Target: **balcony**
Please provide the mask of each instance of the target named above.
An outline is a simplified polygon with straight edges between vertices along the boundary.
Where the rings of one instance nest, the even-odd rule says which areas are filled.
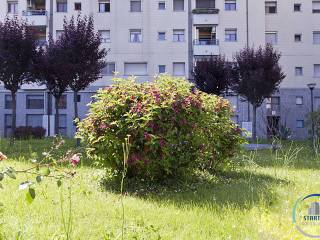
[[[219,55],[220,53],[219,44],[219,40],[217,39],[196,39],[193,44],[194,46],[194,55],[197,56],[204,56]]]
[[[205,24],[218,25],[219,21],[218,12],[219,14],[219,9],[216,8],[215,0],[195,0],[195,10],[194,8],[192,12],[193,14],[193,24],[198,25]]]
[[[28,23],[34,26],[47,26],[48,20],[47,11],[45,10],[26,10],[22,12],[23,17],[25,18]]]
[[[218,25],[219,23],[219,10],[217,9],[194,9],[193,12],[193,24],[196,25],[208,24],[213,25]]]

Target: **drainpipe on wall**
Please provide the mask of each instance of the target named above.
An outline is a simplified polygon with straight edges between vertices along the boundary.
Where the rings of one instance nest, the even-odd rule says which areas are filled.
[[[51,124],[50,124],[52,112],[52,97],[49,91],[47,91],[47,106],[48,124],[47,123],[48,131],[48,136],[51,136]],[[48,28],[49,36],[53,37],[53,0],[50,0],[49,20],[49,26]]]
[[[249,4],[248,0],[246,0],[246,47],[249,48]],[[249,123],[251,119],[250,112],[250,104],[248,100],[247,105],[247,109],[248,115],[247,117]]]
[[[193,36],[192,32],[193,26],[193,21],[192,16],[193,18],[192,11],[192,0],[188,0],[188,42],[189,40],[188,49],[188,63],[189,61],[188,67],[189,65],[188,78],[190,82],[192,80],[193,62]]]

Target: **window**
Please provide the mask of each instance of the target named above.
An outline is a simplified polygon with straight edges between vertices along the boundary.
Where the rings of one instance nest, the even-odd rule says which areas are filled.
[[[275,1],[269,1],[265,2],[265,13],[268,14],[276,14],[277,12],[277,2]]]
[[[173,11],[184,11],[184,0],[173,0]]]
[[[320,1],[313,1],[312,4],[312,10],[313,8],[312,12],[315,13],[320,13]]]
[[[42,127],[43,121],[43,115],[41,114],[27,114],[26,117],[26,126],[31,127]]]
[[[166,9],[166,5],[165,2],[159,2],[158,5],[158,9],[161,10],[165,10]]]
[[[27,95],[26,98],[26,108],[29,109],[43,109],[44,107],[44,96],[42,95]]]
[[[59,123],[58,130],[60,135],[65,136],[67,135],[67,115],[65,114],[59,114]]]
[[[10,114],[5,114],[4,123],[4,136],[7,137],[11,136],[12,134],[12,115]]]
[[[102,70],[102,75],[108,75],[106,76],[110,75],[109,76],[114,74],[115,72],[115,63],[113,62],[108,62],[104,68]]]
[[[301,96],[297,96],[296,99],[296,105],[303,105],[303,97]]]
[[[185,63],[183,62],[176,62],[178,63],[173,63],[173,75],[176,76],[185,76]]]
[[[134,43],[138,43],[142,42],[142,33],[141,29],[134,29],[130,30],[130,42]]]
[[[184,42],[185,40],[185,31],[183,30],[173,30],[173,41],[176,42]]]
[[[196,8],[198,9],[202,9],[215,8],[215,0],[196,0]]]
[[[75,10],[77,11],[81,11],[81,3],[75,3]]]
[[[313,44],[320,44],[320,31],[314,31],[313,34]]]
[[[225,0],[225,10],[228,11],[235,11],[236,9],[236,0]]]
[[[166,71],[166,65],[160,65],[159,64],[158,69],[159,74],[167,72]]]
[[[5,109],[12,109],[12,96],[10,94],[6,94],[5,97]]]
[[[297,120],[296,123],[296,127],[299,128],[304,128],[304,120]]]
[[[237,29],[225,29],[225,41],[228,42],[236,42],[237,40]]]
[[[99,31],[101,42],[104,43],[110,43],[111,41],[110,34],[110,30],[101,30]]]
[[[301,42],[302,40],[302,34],[295,34],[294,37],[294,41],[297,42]]]
[[[62,35],[64,32],[64,30],[56,30],[56,39],[59,39]]]
[[[295,76],[302,76],[303,74],[303,67],[295,67]]]
[[[58,108],[61,109],[66,109],[67,107],[67,95],[62,95],[58,103]]]
[[[143,76],[148,75],[147,70],[147,63],[125,63],[124,68],[125,75],[130,76],[128,75]]]
[[[131,0],[130,3],[130,11],[133,12],[140,12],[142,11],[141,6],[141,0]]]
[[[295,5],[294,3],[294,12],[301,12],[301,4],[300,3],[296,3]]]
[[[158,32],[158,40],[162,41],[166,40],[166,33],[164,32]]]
[[[18,12],[18,2],[16,1],[10,1],[6,4],[8,4],[8,13],[15,14],[19,13]]]
[[[110,0],[99,0],[99,12],[101,13],[110,12]]]
[[[67,0],[57,0],[57,12],[67,12]]]
[[[278,40],[277,33],[278,32],[266,32],[265,34],[265,38],[266,44],[276,45]]]
[[[80,103],[81,101],[81,95],[79,93],[77,96],[77,102]]]
[[[314,64],[314,77],[320,77],[320,64]]]

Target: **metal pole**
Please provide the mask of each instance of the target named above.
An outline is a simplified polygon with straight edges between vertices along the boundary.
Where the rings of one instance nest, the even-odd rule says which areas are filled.
[[[246,0],[246,47],[249,48],[249,7],[248,3],[249,4],[248,0]],[[247,105],[247,110],[248,115],[247,117],[249,123],[251,119],[250,112],[250,104],[248,100]]]
[[[314,107],[313,96],[313,91],[314,89],[312,88],[310,89],[311,93],[311,113],[315,112],[314,111]],[[315,129],[313,117],[312,118],[312,137],[314,141],[315,138]]]

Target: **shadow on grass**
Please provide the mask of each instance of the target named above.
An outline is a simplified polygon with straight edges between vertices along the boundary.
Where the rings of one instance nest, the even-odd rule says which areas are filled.
[[[129,195],[135,196],[150,201],[157,202],[160,204],[172,204],[179,207],[191,206],[206,207],[223,207],[230,206],[242,209],[249,209],[258,204],[262,203],[269,206],[276,202],[277,198],[276,193],[272,190],[275,186],[291,184],[289,182],[269,176],[261,174],[255,174],[245,171],[240,172],[232,172],[221,174],[214,176],[201,176],[195,177],[184,182],[180,182],[176,180],[169,180],[162,184],[149,184],[129,179],[126,182],[125,189]],[[104,186],[107,191],[111,191],[118,192],[119,185],[114,182],[104,182]]]

